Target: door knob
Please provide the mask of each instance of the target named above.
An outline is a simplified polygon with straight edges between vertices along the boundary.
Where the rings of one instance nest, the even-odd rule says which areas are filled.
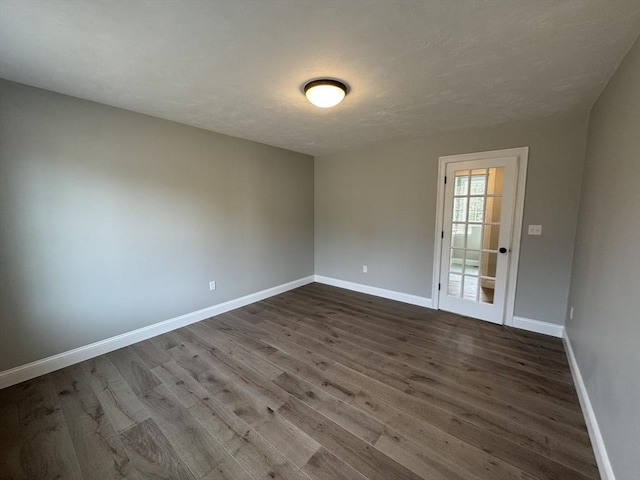
[[[501,247],[500,249],[499,247],[499,252],[503,254],[506,253],[507,253],[507,248],[503,247]]]

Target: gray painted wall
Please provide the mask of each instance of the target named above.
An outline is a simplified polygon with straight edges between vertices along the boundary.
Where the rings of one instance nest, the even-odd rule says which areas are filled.
[[[5,81],[0,81],[0,322],[0,371],[22,364],[313,274],[313,161],[311,157]],[[217,280],[217,291],[209,293],[208,281]]]
[[[640,478],[640,414],[640,188],[640,40],[634,46],[604,91],[591,112],[571,287],[570,304],[574,306],[574,318],[567,320],[566,328],[617,478],[621,480]]]
[[[361,150],[316,158],[315,165],[315,268],[315,274],[431,298],[438,160],[439,156],[525,146],[530,146],[524,217],[525,232],[528,224],[543,224],[543,236],[522,236],[515,315],[562,325],[565,318],[587,126],[587,113],[574,113],[568,115],[443,134],[416,140],[380,144]],[[369,273],[362,273],[362,265],[367,265]]]

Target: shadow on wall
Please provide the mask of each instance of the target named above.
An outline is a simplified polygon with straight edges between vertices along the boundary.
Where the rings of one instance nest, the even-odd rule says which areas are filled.
[[[60,324],[46,322],[47,316],[62,319],[71,345],[73,336],[94,328],[93,319],[100,318],[125,328],[130,319],[122,316],[125,309],[138,310],[143,303],[159,321],[165,312],[185,313],[181,307],[193,286],[189,280],[197,270],[217,271],[228,266],[215,264],[215,258],[223,258],[222,252],[242,227],[233,223],[244,217],[229,209],[218,209],[208,201],[207,191],[210,187],[194,178],[188,183],[149,168],[149,174],[131,167],[82,163],[61,163],[42,158],[24,159],[13,173],[14,181],[10,182],[2,229],[6,253],[3,269],[5,293],[3,303],[8,302],[8,310],[3,317],[25,342],[38,350],[45,349],[51,337],[60,335]],[[244,197],[246,201],[235,204],[237,210],[250,201],[249,192],[236,192],[236,197]],[[221,182],[216,188],[229,190],[230,183]]]
[[[313,159],[307,156],[212,133],[2,81],[3,88],[0,130],[0,221],[0,298],[1,302],[0,371],[309,275],[313,272]],[[218,280],[216,293],[209,292],[208,281]]]

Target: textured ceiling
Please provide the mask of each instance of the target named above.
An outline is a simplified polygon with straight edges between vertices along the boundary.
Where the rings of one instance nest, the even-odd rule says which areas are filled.
[[[443,0],[369,0],[218,0],[208,1],[0,0],[0,74],[3,78],[251,140],[316,155],[360,147],[373,142],[418,137],[437,132],[553,114],[573,108],[589,109],[640,31],[640,0]],[[343,103],[331,110],[319,110],[307,102],[300,89],[307,80],[323,76],[335,77],[348,82],[352,90]]]

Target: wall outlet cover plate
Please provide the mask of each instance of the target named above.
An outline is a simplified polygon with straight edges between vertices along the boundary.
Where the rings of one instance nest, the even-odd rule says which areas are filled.
[[[528,235],[541,235],[542,233],[542,225],[529,225],[528,228]]]

